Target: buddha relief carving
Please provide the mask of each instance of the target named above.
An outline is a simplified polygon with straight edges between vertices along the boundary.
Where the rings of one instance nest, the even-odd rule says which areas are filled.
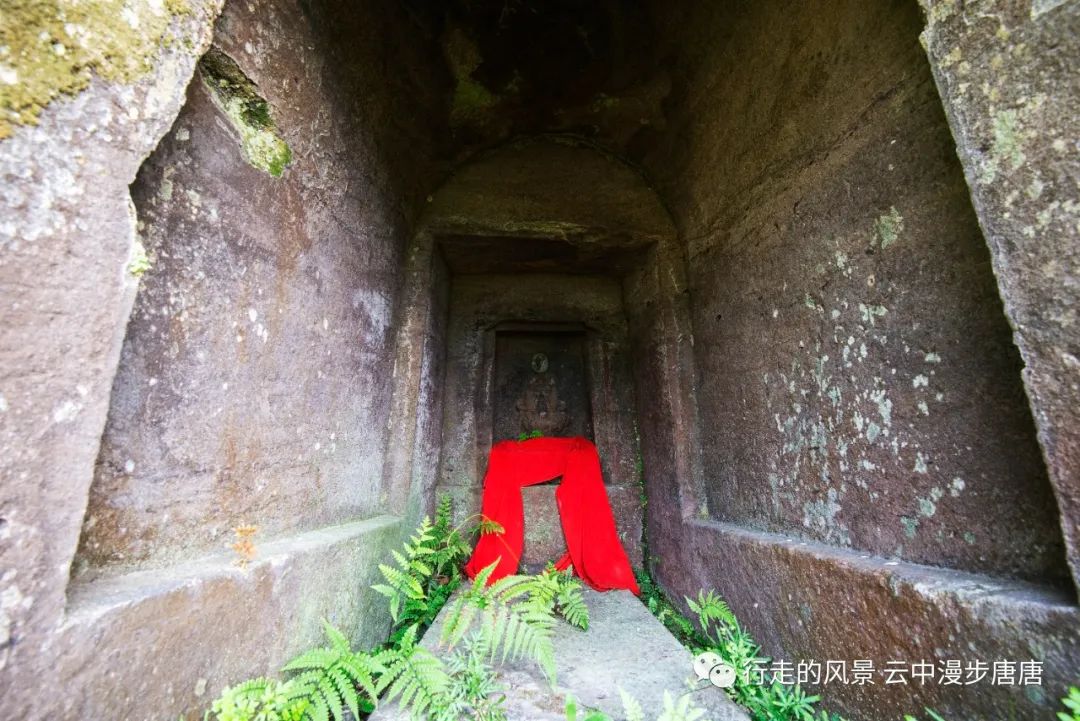
[[[556,380],[549,370],[549,361],[544,353],[535,353],[531,360],[531,366],[534,373],[527,383],[523,394],[516,403],[522,431],[528,433],[538,429],[544,436],[558,436],[565,429],[570,420],[565,401],[559,399]]]

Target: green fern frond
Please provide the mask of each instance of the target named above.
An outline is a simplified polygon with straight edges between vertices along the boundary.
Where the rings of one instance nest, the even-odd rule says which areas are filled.
[[[505,533],[505,528],[495,520],[484,517],[478,524],[478,528],[480,535],[502,534]]]
[[[644,721],[644,712],[639,702],[633,697],[620,687],[618,690],[620,695],[626,717],[626,721]]]
[[[573,626],[587,630],[589,621],[588,609],[583,596],[583,588],[581,582],[573,576],[572,567],[562,571],[557,571],[551,563],[547,568],[537,576],[513,577],[524,580],[511,591],[501,594],[499,598],[508,602],[511,598],[528,595],[527,604],[535,610],[544,613],[557,613]]]
[[[699,721],[704,716],[705,712],[701,709],[693,705],[688,695],[683,695],[678,702],[674,702],[669,692],[665,691],[663,701],[663,710],[656,721]]]
[[[484,590],[491,575],[494,571],[498,564],[498,560],[481,569],[473,579],[471,591],[472,595],[480,595],[484,594]]]
[[[309,701],[292,681],[282,682],[265,678],[254,678],[225,689],[222,694],[212,705],[212,712],[216,721],[256,721],[260,719],[274,719],[278,721],[301,721],[309,708]]]
[[[443,494],[439,499],[437,503],[433,528],[436,533],[448,532],[451,528],[452,524],[452,497],[448,494]]]
[[[543,601],[548,600],[548,590],[543,579],[539,576],[517,575],[511,575],[500,579],[487,588],[486,594],[501,603],[506,604],[512,603],[519,599],[527,599],[538,608],[543,608]]]
[[[734,614],[726,603],[714,590],[700,591],[696,601],[687,597],[686,601],[689,607],[698,617],[702,630],[707,634],[711,625],[716,622],[721,632],[725,633],[730,629],[738,628],[738,623]]]
[[[423,647],[412,645],[415,639],[410,637],[403,649],[389,649],[376,656],[385,669],[379,680],[377,689],[380,693],[385,691],[385,700],[389,702],[397,700],[400,707],[407,710],[415,718],[422,718],[426,711],[439,703],[445,696],[449,683],[449,678],[442,662]]]
[[[589,612],[583,596],[583,588],[580,582],[567,573],[560,573],[559,578],[559,589],[555,599],[555,609],[568,623],[583,630],[587,630],[589,625]]]
[[[446,668],[449,680],[444,706],[432,716],[431,721],[459,721],[464,718],[473,721],[505,721],[506,717],[504,707],[506,696],[487,660],[489,651],[484,642],[474,638],[466,643],[446,659]]]
[[[493,563],[478,573],[471,587],[454,602],[443,628],[440,643],[452,648],[466,637],[470,630],[476,628],[475,641],[484,645],[492,662],[498,658],[503,662],[527,656],[537,663],[550,678],[554,679],[554,652],[551,638],[554,622],[552,605],[536,604],[526,601],[517,603],[521,598],[529,599],[529,594],[541,586],[535,577],[511,576],[501,579],[489,587],[485,584],[497,564]]]
[[[337,629],[325,619],[322,619],[322,625],[325,633],[333,649],[340,652],[347,652],[351,651],[349,642],[342,632]]]
[[[471,627],[476,615],[479,611],[479,607],[463,598],[452,606],[443,626],[440,643],[452,648],[462,640]]]
[[[322,647],[308,650],[290,661],[283,669],[283,671],[300,671],[308,669],[318,670],[326,668],[332,665],[340,655],[340,652],[334,649]]]
[[[1080,721],[1080,690],[1076,687],[1070,687],[1067,696],[1061,699],[1062,704],[1066,707],[1067,712],[1057,712],[1057,716],[1060,721]]]
[[[358,717],[360,707],[375,703],[378,696],[374,677],[384,670],[382,666],[369,655],[351,651],[346,637],[324,619],[323,624],[330,645],[308,650],[290,661],[282,670],[287,673],[298,673],[291,681],[312,701],[306,713],[310,721],[340,721],[345,718],[344,711],[346,707],[352,712],[354,719]],[[360,695],[361,690],[367,697]]]
[[[312,704],[309,708],[307,721],[330,721],[330,710],[326,699],[319,695],[315,695]]]
[[[411,625],[425,627],[431,623],[439,610],[461,579],[461,564],[471,551],[458,532],[451,527],[451,506],[449,497],[444,497],[438,507],[435,525],[425,517],[417,529],[403,545],[402,549],[392,551],[393,564],[380,564],[379,569],[385,582],[371,586],[375,591],[389,599],[389,611],[394,622],[390,635],[391,643],[399,641],[404,629]]]

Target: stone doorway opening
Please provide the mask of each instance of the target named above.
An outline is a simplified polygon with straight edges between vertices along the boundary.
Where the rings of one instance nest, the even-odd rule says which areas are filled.
[[[982,658],[1045,655],[1049,687],[1060,689],[1080,657],[1075,582],[1080,568],[1075,293],[1069,250],[1075,247],[1075,115],[1062,55],[1077,52],[1078,2],[1036,2],[1001,12],[940,0],[870,3],[695,2],[519,3],[499,0],[248,2],[189,0],[159,17],[177,36],[135,50],[129,79],[97,74],[86,88],[61,93],[3,144],[5,266],[11,375],[0,396],[7,449],[0,535],[10,534],[0,613],[0,666],[18,673],[5,700],[19,718],[73,709],[73,696],[42,704],[43,677],[84,692],[83,717],[149,717],[148,708],[196,709],[202,692],[318,640],[322,614],[353,628],[354,641],[375,641],[386,617],[369,613],[379,554],[447,492],[462,515],[477,509],[486,455],[494,441],[538,426],[595,440],[627,552],[676,599],[714,587],[770,652],[795,657],[877,654],[879,661],[975,650]],[[963,718],[1014,705],[1041,719],[1053,703],[1008,687],[836,690],[837,708],[857,718],[929,704]],[[184,641],[169,688],[113,671],[154,666],[161,649]],[[235,530],[252,524],[263,559],[241,576],[228,550]],[[190,645],[177,628],[230,629],[234,654],[216,661],[214,633]],[[878,632],[854,648],[851,620]],[[538,537],[530,561],[551,558]]]

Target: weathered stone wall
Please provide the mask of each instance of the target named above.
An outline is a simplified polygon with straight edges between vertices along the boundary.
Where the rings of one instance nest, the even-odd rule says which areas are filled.
[[[360,643],[374,644],[385,631],[387,618],[367,590],[375,564],[400,537],[401,525],[382,479],[392,354],[406,239],[434,172],[429,160],[439,131],[443,76],[420,27],[398,4],[376,0],[369,3],[230,2],[217,23],[213,41],[268,103],[230,104],[230,89],[190,79],[210,41],[218,6],[196,3],[172,20],[170,40],[147,57],[145,76],[90,80],[89,88],[45,107],[36,128],[17,128],[0,146],[4,190],[3,293],[9,308],[2,344],[8,374],[0,391],[3,431],[3,597],[0,706],[11,718],[201,718],[204,706],[230,681],[275,670],[286,656],[319,640],[321,616],[339,624]],[[234,567],[232,527],[255,523],[256,559],[246,572]],[[430,387],[423,408],[438,402]],[[409,490],[408,477],[390,483]]]
[[[256,524],[265,537],[369,515],[385,508],[380,475],[389,392],[392,328],[410,205],[419,194],[416,163],[423,146],[405,154],[391,127],[380,126],[382,115],[407,112],[406,99],[423,103],[425,89],[406,83],[396,90],[365,74],[385,51],[361,41],[367,59],[352,57],[325,35],[330,20],[286,6],[252,10],[230,6],[218,24],[215,45],[234,59],[264,94],[293,159],[280,178],[253,166],[242,152],[238,131],[211,99],[211,68],[190,86],[187,104],[169,134],[143,168],[132,190],[150,262],[129,324],[90,501],[79,561],[88,568],[158,564],[223,545],[236,525]],[[364,35],[383,37],[376,27],[366,26]],[[368,98],[361,109],[351,101],[357,95]]]
[[[0,584],[0,702],[6,715],[17,718],[41,717],[27,705],[41,682],[52,681],[51,659],[38,657],[64,613],[69,566],[75,551],[125,325],[137,284],[126,271],[136,238],[135,218],[127,190],[144,156],[150,152],[175,117],[198,56],[208,46],[218,2],[191,4],[191,13],[168,21],[173,41],[147,49],[153,65],[122,84],[90,76],[86,88],[55,100],[41,111],[35,126],[16,126],[0,145],[0,247],[0,286],[6,309],[0,337],[4,374],[0,395],[0,547],[2,574]]]
[[[917,40],[924,22],[916,3],[833,2],[803,6],[778,3],[686,4],[657,12],[670,46],[672,90],[665,134],[643,161],[675,217],[686,254],[696,390],[669,403],[696,402],[700,456],[700,491],[690,518],[659,506],[679,494],[694,496],[695,479],[668,477],[680,444],[695,440],[649,441],[666,417],[641,413],[650,545],[660,580],[679,595],[714,586],[774,655],[795,660],[869,657],[884,661],[950,657],[1044,659],[1050,675],[1044,694],[982,687],[962,692],[880,688],[871,693],[836,687],[825,693],[830,705],[856,718],[892,717],[928,704],[961,719],[1014,706],[1020,719],[1044,717],[1076,667],[1075,609],[1069,589],[1058,514],[1020,380],[1021,368],[929,66]],[[655,388],[664,370],[662,361],[643,364],[637,385]],[[873,632],[855,637],[835,620],[866,617]],[[1014,635],[1002,618],[1028,618],[1024,636]],[[971,583],[987,592],[980,604],[972,604]]]
[[[1003,315],[991,269],[929,70],[917,42],[920,20],[918,7],[837,3],[799,10],[764,2],[733,15],[702,19],[701,24],[726,32],[702,57],[687,59],[684,106],[658,168],[684,238],[690,275],[703,457],[710,516],[765,530],[784,532],[907,560],[1036,580],[1061,580],[1065,575],[1057,516],[1020,383],[1020,364]]]
[[[1076,279],[1080,269],[1080,206],[1077,179],[1080,174],[1080,113],[1080,75],[1074,70],[1080,50],[1080,4],[1074,0],[996,2],[976,8],[953,2],[923,2],[928,21],[922,38],[955,137],[979,220],[989,246],[1002,295],[1025,366],[1023,376],[1062,515],[1062,525],[1074,578],[1080,582],[1080,334],[1075,318],[1080,296]]]

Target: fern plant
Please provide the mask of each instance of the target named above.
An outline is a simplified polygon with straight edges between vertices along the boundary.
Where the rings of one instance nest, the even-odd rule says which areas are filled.
[[[347,710],[355,719],[374,709],[377,699],[396,702],[417,721],[505,721],[504,696],[490,664],[528,656],[554,680],[554,657],[551,638],[556,613],[578,628],[588,628],[588,614],[580,582],[572,577],[572,568],[560,573],[552,566],[537,576],[511,576],[486,586],[496,563],[483,570],[454,604],[442,636],[450,652],[445,662],[417,643],[423,628],[430,623],[461,580],[461,564],[471,550],[460,527],[452,526],[450,501],[445,497],[438,506],[434,525],[426,518],[400,551],[393,552],[393,563],[379,565],[384,582],[373,588],[387,598],[394,623],[389,643],[375,653],[353,652],[344,634],[323,620],[328,645],[307,651],[288,663],[283,670],[290,680],[252,679],[226,690],[211,709],[217,721],[343,721]],[[481,533],[502,533],[499,524],[482,518],[477,526]]]
[[[589,618],[588,608],[584,600],[582,583],[574,577],[572,566],[563,571],[557,570],[553,564],[549,563],[544,571],[534,577],[531,585],[528,589],[527,603],[535,606],[536,610],[546,614],[555,613],[561,616],[571,625],[583,630],[588,630]]]
[[[490,663],[499,657],[502,662],[527,656],[536,662],[551,680],[555,677],[552,631],[554,624],[554,610],[529,600],[532,594],[541,592],[543,583],[532,576],[508,576],[487,587],[487,581],[497,565],[497,561],[480,571],[471,585],[455,602],[443,627],[440,642],[451,649],[465,638],[470,630],[476,630],[476,637],[488,651]]]
[[[665,690],[663,698],[663,708],[655,721],[701,721],[705,716],[705,711],[693,703],[689,695],[683,694],[676,702],[669,692]],[[620,688],[619,693],[623,705],[624,721],[645,721],[645,716],[642,708],[635,698]],[[597,710],[591,709],[586,711],[581,721],[613,721],[609,715]],[[571,697],[566,701],[565,712],[567,721],[578,721],[577,702]]]
[[[466,642],[463,647],[450,655],[446,662],[450,682],[447,691],[447,704],[445,710],[436,721],[456,721],[463,718],[472,721],[505,721],[506,717],[504,706],[506,699],[505,691],[497,681],[494,671],[487,662],[489,651],[482,639],[475,639]]]
[[[715,622],[723,629],[738,628],[738,623],[734,614],[726,603],[712,590],[706,591],[700,591],[697,600],[686,598],[687,605],[698,617],[702,629],[707,634],[711,624]]]
[[[554,679],[554,653],[551,638],[556,612],[572,624],[585,629],[588,624],[588,611],[583,598],[581,584],[569,572],[560,572],[551,567],[537,576],[509,576],[487,586],[497,562],[482,570],[454,603],[443,626],[440,642],[451,652],[445,663],[417,643],[421,624],[404,625],[396,643],[373,658],[382,670],[376,685],[376,692],[385,692],[385,701],[396,701],[415,719],[438,721],[503,721],[503,695],[490,664],[526,657],[536,662],[550,679]],[[429,537],[438,539],[434,548],[448,548],[454,545],[447,506],[440,504],[440,516],[433,527],[423,526],[396,558],[397,567],[382,573],[388,582],[380,590],[390,598],[403,598],[399,622],[405,618],[412,599],[419,599],[410,578],[430,594],[430,587],[424,585],[438,566],[437,552],[427,553],[418,549],[431,548]]]
[[[693,704],[689,695],[683,695],[677,702],[673,701],[670,693],[665,690],[663,700],[664,706],[663,710],[656,721],[698,721],[704,717],[705,711]]]
[[[305,718],[311,721],[343,721],[345,708],[349,708],[354,718],[358,718],[362,708],[366,711],[371,710],[378,695],[374,677],[383,670],[381,665],[368,654],[353,652],[346,637],[324,619],[323,626],[329,642],[329,646],[312,649],[295,658],[284,667],[283,672],[298,674],[289,682],[296,685],[310,701]]]
[[[397,624],[402,622],[402,611],[408,619],[421,614],[426,605],[428,580],[434,575],[434,568],[429,558],[434,552],[432,545],[435,538],[430,520],[425,517],[417,530],[404,545],[403,553],[396,550],[391,552],[397,565],[379,564],[379,569],[387,583],[372,585],[373,590],[389,598],[389,608],[392,619]]]
[[[406,629],[398,645],[383,650],[374,657],[383,670],[375,687],[379,695],[386,693],[382,700],[389,702],[397,700],[401,708],[405,709],[415,718],[424,718],[429,711],[444,712],[446,705],[445,699],[450,682],[444,663],[417,643],[417,626],[413,625]]]
[[[452,581],[461,577],[461,567],[464,561],[472,552],[471,546],[464,538],[461,527],[453,527],[452,497],[445,493],[440,499],[436,509],[435,518],[431,534],[434,538],[432,560],[435,578],[439,580]]]
[[[1080,721],[1080,688],[1074,687],[1070,687],[1069,691],[1067,696],[1061,700],[1067,711],[1057,713],[1059,721]]]
[[[620,699],[623,705],[624,713],[626,717],[626,721],[644,721],[644,712],[639,702],[631,695],[621,688],[619,688]]]
[[[291,681],[283,682],[265,678],[254,678],[225,689],[220,697],[212,703],[212,712],[217,721],[302,721],[309,706],[306,690]]]
[[[444,662],[417,643],[416,626],[411,626],[404,634],[399,646],[386,649],[377,654],[376,659],[384,670],[377,683],[378,692],[385,692],[384,702],[396,702],[414,719],[428,721],[505,721],[504,703],[505,695],[488,663],[489,650],[484,639],[479,637],[468,640]]]
[[[641,591],[640,598],[659,621],[685,646],[695,652],[708,649],[712,644],[687,618],[682,615],[666,597],[648,573],[644,571],[638,571],[635,575]]]
[[[385,582],[371,587],[390,599],[390,610],[393,622],[388,643],[396,646],[410,626],[418,626],[418,634],[432,623],[440,610],[462,581],[462,566],[472,550],[466,539],[468,534],[464,529],[475,524],[480,534],[504,532],[502,526],[478,515],[471,516],[455,528],[452,521],[452,502],[450,496],[444,495],[438,503],[434,524],[426,517],[401,550],[392,552],[395,565],[381,564],[379,568]]]
[[[777,717],[791,719],[795,721],[815,721],[815,704],[821,700],[819,695],[807,695],[799,685],[789,686],[774,682],[770,688],[767,713]]]

